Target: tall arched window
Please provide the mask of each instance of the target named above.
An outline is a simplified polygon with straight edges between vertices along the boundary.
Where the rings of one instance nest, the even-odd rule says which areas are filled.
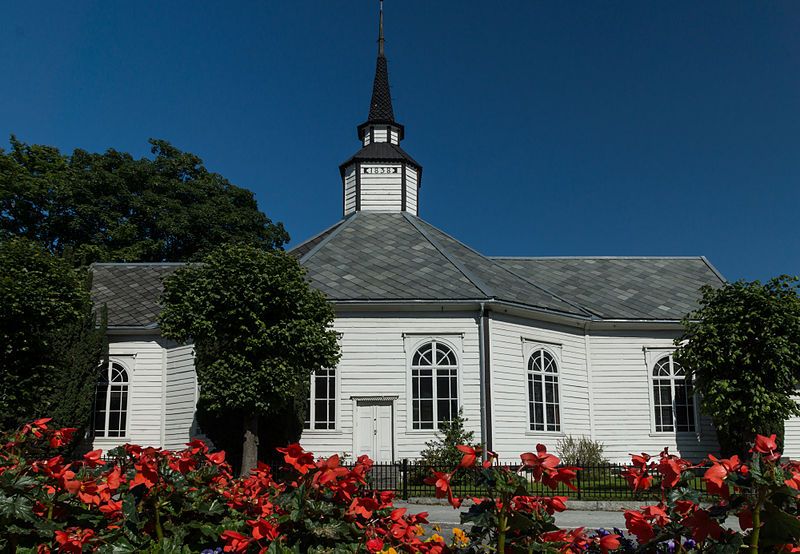
[[[128,399],[129,380],[127,371],[119,362],[110,361],[105,365],[101,367],[99,378],[96,388],[94,416],[94,437],[126,437],[127,423]]]
[[[531,355],[528,362],[528,369],[529,427],[531,431],[552,431],[557,432],[561,430],[560,425],[558,369],[555,359],[547,350],[537,349]]]
[[[653,394],[656,432],[694,432],[696,428],[695,421],[694,397],[692,384],[687,380],[685,369],[675,362],[671,354],[661,358],[655,363],[653,371]]]
[[[458,362],[455,354],[450,347],[440,342],[432,341],[419,347],[412,357],[412,429],[432,429],[440,427],[443,422],[451,420],[458,413]]]

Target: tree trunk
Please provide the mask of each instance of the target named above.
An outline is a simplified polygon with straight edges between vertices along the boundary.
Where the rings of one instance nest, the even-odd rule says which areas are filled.
[[[240,476],[248,476],[251,470],[256,468],[258,463],[258,424],[259,420],[258,415],[248,415],[244,416],[243,426],[244,434],[242,452],[242,460],[240,472]]]

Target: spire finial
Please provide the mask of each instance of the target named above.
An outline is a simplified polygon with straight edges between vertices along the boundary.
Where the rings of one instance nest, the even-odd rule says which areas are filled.
[[[379,26],[378,49],[378,54],[380,57],[384,57],[384,45],[383,22],[383,0],[379,0]]]

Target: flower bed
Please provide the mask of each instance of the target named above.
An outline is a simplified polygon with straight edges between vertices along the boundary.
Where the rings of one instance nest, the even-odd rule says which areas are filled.
[[[343,467],[337,455],[319,460],[296,444],[280,449],[284,463],[279,481],[263,463],[247,477],[234,478],[222,452],[209,452],[203,441],[191,441],[184,450],[172,451],[129,445],[111,452],[107,462],[98,449],[70,462],[60,453],[71,440],[74,429],[48,429],[48,419],[40,419],[1,439],[0,460],[0,550],[4,552],[260,552],[272,554],[295,553],[416,552],[438,554],[492,552],[500,553],[641,551],[646,552],[735,552],[746,546],[752,552],[798,552],[800,464],[780,464],[773,437],[758,437],[750,460],[709,458],[704,464],[692,464],[664,451],[658,456],[636,455],[623,475],[636,491],[656,491],[662,502],[624,515],[636,543],[616,533],[558,529],[553,514],[566,508],[564,496],[531,496],[531,482],[553,489],[559,486],[574,488],[580,468],[559,466],[559,460],[539,444],[535,453],[524,453],[516,470],[498,464],[496,455],[461,446],[463,457],[457,469],[433,472],[426,484],[459,508],[463,499],[454,495],[450,484],[455,474],[473,483],[483,493],[461,517],[469,531],[455,530],[451,541],[424,532],[426,514],[412,514],[393,506],[394,492],[374,490],[367,484],[372,461],[362,455],[352,467]],[[687,486],[700,470],[708,493],[716,499],[712,506],[700,506],[699,492]],[[742,531],[726,529],[723,523],[728,515],[738,515]]]

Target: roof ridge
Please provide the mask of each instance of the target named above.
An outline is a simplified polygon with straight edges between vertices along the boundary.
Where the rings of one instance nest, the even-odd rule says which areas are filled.
[[[661,256],[657,255],[651,256],[594,256],[590,255],[586,256],[579,255],[577,256],[486,256],[494,260],[537,260],[564,259],[568,260],[573,259],[608,259],[612,260],[619,259],[682,259],[701,260],[705,258],[704,256]]]
[[[344,217],[343,218],[321,231],[315,234],[303,241],[298,244],[291,247],[286,253],[290,253],[308,243],[332,231],[336,227],[342,224],[348,218]]]
[[[523,281],[556,299],[568,305],[578,309],[586,314],[591,316],[596,314],[582,306],[574,303],[565,299],[542,286],[520,276],[499,264],[493,259],[484,255],[445,232],[441,230],[438,230],[458,244],[478,256],[488,261],[494,266],[518,279]]]
[[[181,266],[186,265],[192,263],[188,261],[183,262],[94,262],[90,264],[90,268],[98,266],[132,266],[130,265],[139,266]]]
[[[580,310],[593,317],[597,317],[602,318],[602,315],[591,310],[587,307],[562,297],[559,295],[554,293],[548,289],[513,271],[498,264],[494,264],[496,265],[517,278],[522,280],[531,285],[571,306]]]
[[[343,229],[351,223],[357,216],[359,212],[354,212],[353,214],[345,218],[339,222],[339,226],[331,232],[317,244],[302,256],[300,257],[298,261],[301,265],[308,261],[314,255]]]
[[[710,270],[719,278],[722,283],[728,283],[728,281],[722,274],[705,256],[701,256],[701,258]]]
[[[406,212],[401,213],[409,223],[411,223],[423,237],[460,272],[482,293],[488,298],[497,298],[494,290],[457,260],[425,230],[414,220],[415,218]]]

